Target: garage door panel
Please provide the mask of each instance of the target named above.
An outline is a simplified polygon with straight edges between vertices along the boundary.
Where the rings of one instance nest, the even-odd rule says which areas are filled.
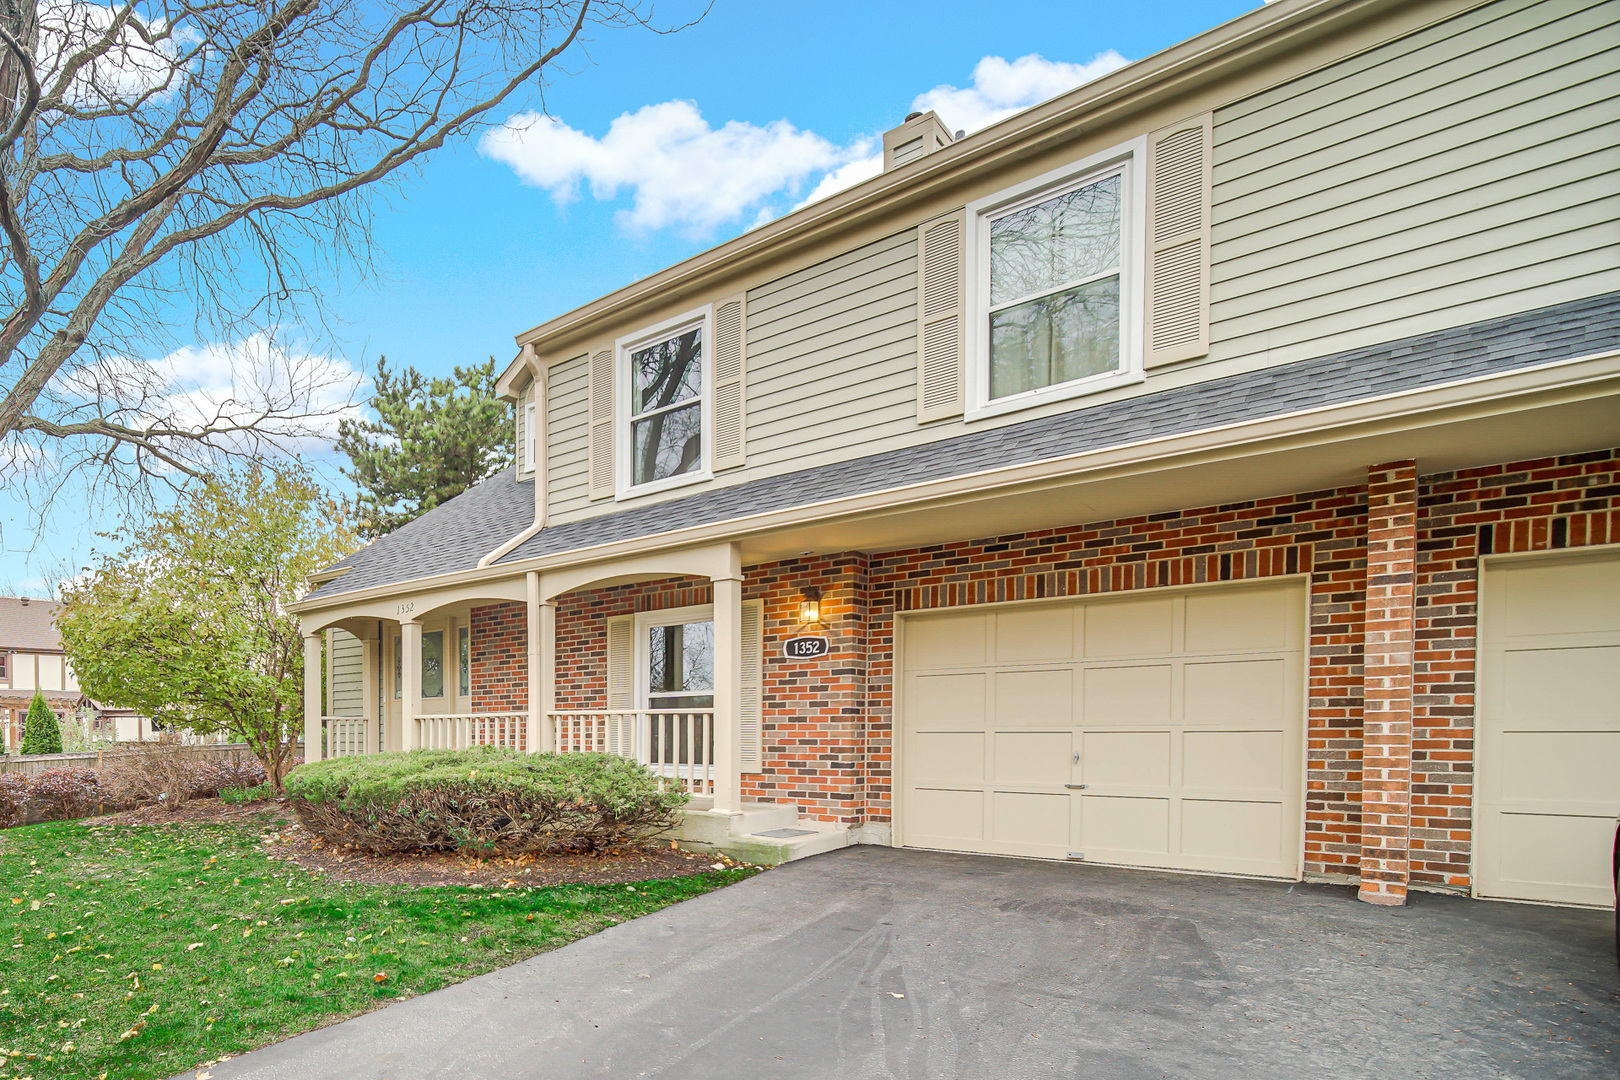
[[[1506,725],[1557,729],[1569,726],[1571,720],[1597,719],[1609,724],[1613,719],[1616,702],[1620,700],[1620,645],[1608,647],[1562,648],[1506,651],[1502,658],[1502,698],[1500,715]]]
[[[1169,664],[1108,667],[1089,667],[1082,672],[1082,710],[1078,722],[1086,726],[1165,724],[1170,723],[1172,711],[1173,668]]]
[[[1606,905],[1613,901],[1613,885],[1610,871],[1615,824],[1613,816],[1591,817],[1505,813],[1498,820],[1503,842],[1496,849],[1499,861],[1492,869],[1497,888],[1492,895],[1539,897],[1553,889],[1564,902]]]
[[[1162,655],[1170,653],[1173,647],[1176,600],[1168,595],[1138,600],[1098,602],[1085,606],[1084,655],[1091,658]]]
[[[1187,594],[1185,622],[1185,651],[1194,654],[1227,651],[1274,651],[1295,648],[1298,644],[1297,624],[1300,601],[1297,589],[1285,586],[1242,590],[1197,590]]]
[[[935,616],[908,621],[906,628],[906,647],[908,655],[923,658],[929,667],[969,666],[983,664],[987,659],[987,636],[990,613],[981,611],[961,615]]]
[[[1252,794],[1281,795],[1287,771],[1285,756],[1287,743],[1283,730],[1270,731],[1185,731],[1182,736],[1183,788],[1190,791],[1215,791]]]
[[[1162,731],[1154,732],[1085,731],[1081,733],[1081,777],[1088,786],[1168,789],[1171,777],[1171,733]]]
[[[998,791],[992,793],[992,839],[998,848],[1010,854],[1025,854],[1067,857],[1070,836],[1070,797],[1065,794],[1044,794]]]
[[[1591,803],[1596,808],[1613,802],[1620,771],[1620,730],[1603,731],[1503,731],[1500,740],[1500,794],[1502,802],[1521,810],[1534,803]]]
[[[1620,812],[1620,555],[1607,550],[1547,558],[1513,559],[1487,565],[1482,586],[1478,798],[1474,855],[1475,889],[1486,896],[1607,906],[1612,904],[1611,856],[1616,814]]]
[[[1068,782],[1071,772],[1071,733],[1066,730],[1059,732],[1015,732],[997,731],[994,735],[994,783],[1008,785],[1061,785]]]
[[[919,675],[912,678],[909,685],[906,703],[909,727],[937,730],[983,730],[986,726],[986,674],[979,672],[958,674]]]
[[[1598,557],[1501,567],[1492,577],[1485,594],[1487,605],[1492,609],[1486,628],[1492,640],[1505,645],[1529,638],[1595,633],[1620,633],[1620,612],[1614,601],[1620,594],[1620,558]]]
[[[902,773],[899,828],[903,844],[978,852],[1063,858],[1078,853],[1088,861],[1295,877],[1300,856],[1304,638],[1302,582],[1239,584],[1035,604],[992,605],[950,630],[903,628],[904,729],[897,755]]]
[[[1189,662],[1185,669],[1185,722],[1190,725],[1247,725],[1274,727],[1281,725],[1285,718],[1298,712],[1298,704],[1288,699],[1288,662],[1279,658],[1264,660]]]
[[[994,718],[997,725],[1048,726],[1068,728],[1073,724],[1072,712],[1074,672],[1068,668],[1053,670],[995,672],[995,695]]]
[[[1182,803],[1181,834],[1183,856],[1202,865],[1245,865],[1256,868],[1253,872],[1276,872],[1283,859],[1283,809],[1281,803],[1185,799]]]
[[[996,663],[1023,663],[1053,660],[1068,660],[1074,658],[1074,608],[1069,605],[1044,605],[1000,611],[995,617]]]
[[[948,783],[975,784],[984,782],[985,737],[983,733],[918,731],[910,734],[907,741],[908,770],[913,779],[920,783]]]
[[[1079,799],[1080,837],[1086,859],[1094,861],[1124,861],[1122,855],[1157,856],[1162,860],[1170,854],[1170,830],[1171,804],[1168,798],[1101,796],[1088,795]]]
[[[914,820],[907,831],[919,842],[935,846],[942,842],[981,843],[984,839],[985,793],[981,790],[919,787],[912,792],[907,809]]]

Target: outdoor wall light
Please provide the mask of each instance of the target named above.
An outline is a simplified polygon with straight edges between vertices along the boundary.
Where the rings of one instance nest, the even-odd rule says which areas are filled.
[[[803,624],[817,624],[820,620],[820,589],[815,587],[809,587],[804,590],[803,599],[800,605],[799,621]]]

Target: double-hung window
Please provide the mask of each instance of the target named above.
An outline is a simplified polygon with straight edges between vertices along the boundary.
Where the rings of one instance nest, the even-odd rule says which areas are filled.
[[[708,475],[708,396],[707,347],[710,326],[706,311],[619,342],[622,377],[628,403],[620,445],[626,450],[620,478],[620,493],[639,493],[701,480]]]
[[[969,205],[970,343],[970,412],[988,415],[1094,391],[1141,378],[1138,296],[1131,276],[1139,248],[1138,148],[1126,147]]]

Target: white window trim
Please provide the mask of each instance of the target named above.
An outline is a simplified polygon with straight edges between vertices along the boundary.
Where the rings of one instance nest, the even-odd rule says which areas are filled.
[[[648,672],[650,659],[649,652],[649,630],[654,627],[707,621],[712,622],[714,618],[713,604],[681,608],[667,609],[637,613],[634,618],[635,648],[635,683],[634,692],[638,709],[645,710],[651,709],[649,698]]]
[[[966,356],[967,396],[964,420],[971,422],[1144,381],[1145,290],[1140,280],[1145,241],[1147,139],[1145,135],[967,204],[965,265],[966,279]],[[1121,369],[991,400],[989,393],[989,230],[991,218],[1122,170],[1125,181],[1122,186],[1121,305]]]
[[[712,479],[713,305],[706,305],[618,339],[615,343],[615,500],[622,500],[702,482]],[[701,364],[700,425],[701,452],[699,468],[695,471],[637,485],[631,483],[634,465],[631,420],[631,381],[630,356],[635,351],[700,326],[703,333],[703,350]]]

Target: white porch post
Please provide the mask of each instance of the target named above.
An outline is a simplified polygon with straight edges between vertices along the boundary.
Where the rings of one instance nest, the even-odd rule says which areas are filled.
[[[401,625],[402,661],[401,665],[403,750],[413,750],[421,747],[421,735],[417,720],[421,713],[422,624],[415,621],[403,621]]]
[[[322,636],[318,633],[304,635],[304,721],[303,725],[304,753],[306,762],[322,760],[322,707],[323,703],[322,684]]]
[[[741,811],[741,763],[740,746],[742,576],[739,567],[734,570],[735,576],[713,577],[714,645],[714,786],[713,809],[722,812]]]
[[[379,713],[380,700],[378,660],[376,642],[369,639],[361,639],[361,666],[363,738],[362,754],[373,754],[378,752],[381,717]]]
[[[526,752],[535,753],[550,749],[545,744],[543,729],[545,721],[541,689],[544,676],[541,641],[542,623],[539,574],[533,570],[526,574],[526,596],[527,709]]]
[[[541,749],[547,752],[555,752],[557,735],[555,723],[551,715],[556,710],[556,605],[554,601],[546,601],[540,605],[540,706],[542,714]]]

